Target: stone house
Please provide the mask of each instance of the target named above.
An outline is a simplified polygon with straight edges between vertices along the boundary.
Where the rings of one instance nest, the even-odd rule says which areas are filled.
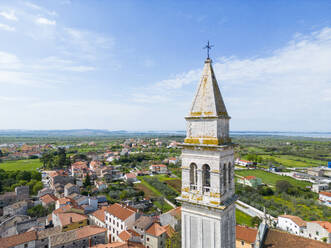
[[[47,207],[53,204],[55,205],[55,204],[58,199],[57,197],[52,194],[46,194],[42,196],[38,199],[41,201],[43,207]]]
[[[64,196],[66,197],[74,193],[80,194],[78,193],[80,193],[80,188],[78,186],[71,183],[69,183],[65,185],[64,190]]]
[[[331,242],[331,223],[327,221],[310,221],[312,222],[307,222],[306,229],[304,233],[304,236],[308,238],[317,240],[325,242],[330,244]]]
[[[180,224],[181,216],[181,207],[177,207],[177,208],[171,210],[165,213],[160,215],[160,222],[162,226],[171,225],[172,228],[177,229]]]
[[[7,206],[3,208],[3,215],[7,215],[11,216],[18,215],[26,215],[27,213],[27,211],[31,204],[27,201],[19,201],[21,202],[17,202],[11,205]]]

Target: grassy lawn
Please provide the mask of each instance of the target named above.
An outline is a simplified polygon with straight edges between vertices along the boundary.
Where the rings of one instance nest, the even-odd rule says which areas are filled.
[[[263,183],[273,186],[275,186],[277,181],[281,180],[285,180],[289,182],[294,186],[296,186],[304,188],[307,186],[311,186],[311,184],[310,182],[302,181],[297,180],[287,176],[282,176],[272,173],[261,170],[255,170],[251,169],[253,170],[238,170],[234,173],[236,173],[236,175],[245,176],[254,176],[258,177],[262,179]]]
[[[156,189],[149,184],[145,181],[144,182],[143,178],[138,179],[141,180],[141,184],[145,187],[152,192],[153,192],[154,195],[158,197],[163,195]]]
[[[273,155],[275,156],[269,155],[258,155],[261,157],[265,160],[268,159],[273,159],[279,163],[286,167],[310,167],[319,166],[327,163],[324,161],[306,158],[297,156],[289,155]]]
[[[9,171],[20,170],[33,171],[42,166],[42,164],[39,159],[28,159],[26,160],[21,160],[9,161],[5,161],[2,163],[0,163],[0,169],[5,169],[3,170]]]
[[[161,202],[157,201],[155,201],[152,203],[164,213],[172,209],[173,209],[170,205],[165,202],[161,204]]]
[[[242,225],[251,226],[251,221],[252,217],[237,209],[236,210],[236,224]]]

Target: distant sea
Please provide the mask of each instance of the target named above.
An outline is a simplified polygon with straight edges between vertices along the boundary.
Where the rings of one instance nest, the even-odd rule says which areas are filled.
[[[331,132],[287,132],[269,131],[234,131],[230,132],[230,135],[245,135],[264,136],[295,136],[302,137],[321,138],[331,138]]]
[[[135,131],[117,130],[109,131],[111,130],[89,129],[75,129],[71,130],[0,130],[0,137],[69,137],[92,137],[109,136],[107,137],[116,136],[121,136],[125,137],[132,136],[143,136],[168,135],[185,136],[186,132],[184,130],[172,131],[168,130],[148,131],[150,130],[142,131]],[[270,131],[231,131],[230,134],[232,136],[272,136],[295,137],[318,138],[331,138],[331,132],[292,132]]]

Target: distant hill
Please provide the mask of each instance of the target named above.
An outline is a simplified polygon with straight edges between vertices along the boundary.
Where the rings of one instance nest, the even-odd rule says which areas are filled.
[[[140,132],[138,131],[132,132],[124,130],[120,130],[112,131],[108,130],[90,129],[74,129],[70,130],[0,130],[0,136],[5,137],[69,137],[75,137],[98,136],[132,136],[139,135],[137,136],[144,135],[177,135],[181,136],[186,133],[183,131],[146,131]]]

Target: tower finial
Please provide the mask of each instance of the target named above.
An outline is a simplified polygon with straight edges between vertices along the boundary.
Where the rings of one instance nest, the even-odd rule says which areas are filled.
[[[214,48],[214,45],[210,45],[209,41],[208,39],[207,44],[204,48],[205,49],[207,49],[207,59],[210,59],[209,52],[209,51],[213,46]]]

